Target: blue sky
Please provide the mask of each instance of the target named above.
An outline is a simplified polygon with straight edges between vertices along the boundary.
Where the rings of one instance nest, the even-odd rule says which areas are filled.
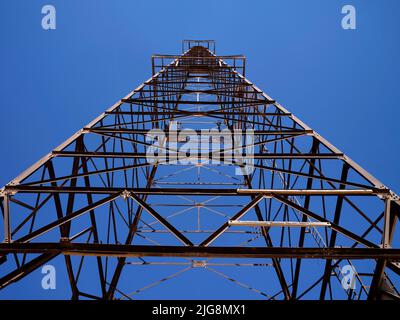
[[[182,39],[216,39],[218,54],[245,54],[247,58],[247,75],[249,79],[392,189],[399,192],[400,148],[398,129],[400,91],[397,87],[400,74],[400,47],[399,40],[400,20],[396,14],[400,9],[400,2],[395,0],[329,1],[312,0],[236,1],[117,1],[95,0],[41,1],[1,0],[0,5],[0,108],[1,130],[0,185],[4,185],[18,174],[145,80],[151,75],[151,53],[180,53]],[[55,5],[57,12],[57,30],[46,31],[41,28],[41,7],[46,4]],[[357,12],[357,30],[343,30],[341,26],[341,7],[346,4],[355,5]]]

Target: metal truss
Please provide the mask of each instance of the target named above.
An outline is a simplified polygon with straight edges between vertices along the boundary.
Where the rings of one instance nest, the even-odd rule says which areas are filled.
[[[239,287],[248,292],[248,298],[281,299],[399,299],[400,265],[399,230],[395,229],[400,212],[400,200],[396,195],[352,160],[245,78],[245,56],[216,56],[214,40],[184,40],[181,55],[153,55],[152,60],[153,76],[1,189],[1,207],[4,229],[4,242],[0,244],[0,288],[5,291],[7,286],[22,279],[29,286],[29,274],[52,260],[64,260],[72,299],[139,299],[145,290],[152,298],[174,298],[173,290],[167,296],[158,296],[154,286],[181,280],[186,296],[190,298],[196,270],[209,274],[209,289],[216,293],[222,284]],[[146,154],[151,144],[145,137],[150,129],[167,130],[173,128],[178,133],[185,129],[231,129],[254,130],[254,171],[236,175],[235,169],[244,169],[239,163],[210,162],[211,153],[198,152],[198,162],[185,164],[150,161]],[[353,286],[345,286],[348,280],[344,268],[354,270]],[[177,147],[185,141],[176,141]],[[160,281],[151,275],[161,276]]]

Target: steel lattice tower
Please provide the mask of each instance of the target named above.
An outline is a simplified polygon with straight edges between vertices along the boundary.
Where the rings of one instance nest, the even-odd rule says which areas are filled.
[[[22,279],[29,283],[29,274],[55,259],[64,259],[72,298],[129,299],[148,291],[151,298],[174,298],[172,289],[168,296],[151,296],[152,286],[162,283],[166,289],[168,284],[185,277],[181,288],[189,299],[193,289],[190,276],[210,275],[208,290],[218,292],[222,283],[232,289],[236,285],[249,294],[247,297],[268,299],[399,299],[400,275],[399,231],[395,227],[400,216],[400,198],[317,133],[245,78],[245,58],[243,56],[216,56],[214,40],[183,40],[183,55],[153,55],[153,76],[1,189],[1,210],[3,215],[4,242],[0,244],[0,289]],[[234,170],[244,168],[238,163],[210,163],[210,153],[199,152],[197,164],[149,162],[145,154],[150,144],[145,137],[149,129],[172,130],[178,134],[187,127],[197,132],[201,129],[254,130],[254,172],[236,175]],[[348,270],[355,270],[354,287],[342,287]],[[167,141],[179,145],[185,141],[166,136]]]

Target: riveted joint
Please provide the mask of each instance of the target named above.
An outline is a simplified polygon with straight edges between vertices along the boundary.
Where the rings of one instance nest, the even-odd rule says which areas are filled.
[[[131,192],[127,190],[125,190],[121,193],[121,197],[122,196],[124,200],[126,200],[131,197]]]

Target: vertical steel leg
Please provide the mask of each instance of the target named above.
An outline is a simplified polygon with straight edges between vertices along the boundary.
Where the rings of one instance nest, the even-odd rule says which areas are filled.
[[[389,198],[388,197],[385,201],[384,221],[383,231],[382,242],[382,247],[385,248],[389,248],[390,246],[390,223],[391,219],[390,215],[391,207],[391,199]]]
[[[10,219],[9,200],[9,195],[5,193],[3,202],[4,212],[4,236],[5,234],[4,241],[6,243],[11,243],[12,241],[11,230],[10,223]]]

